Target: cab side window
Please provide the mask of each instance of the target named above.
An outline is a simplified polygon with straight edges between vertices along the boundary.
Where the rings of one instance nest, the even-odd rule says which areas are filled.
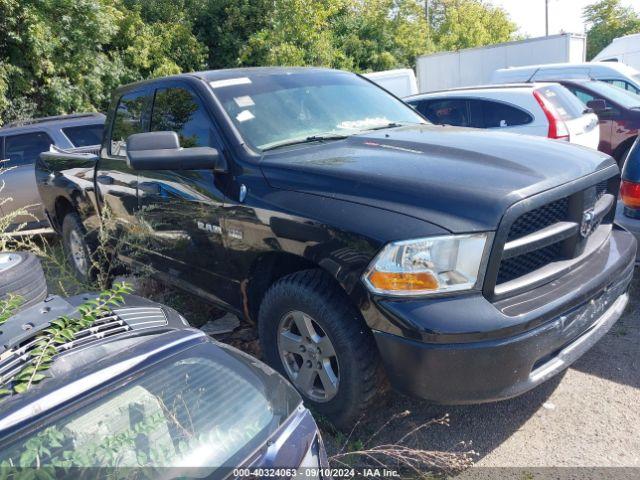
[[[110,144],[110,154],[116,156],[126,156],[126,140],[130,135],[146,131],[147,117],[145,113],[148,109],[150,98],[145,92],[131,92],[122,96],[118,104],[113,121]]]
[[[172,131],[177,133],[180,139],[180,143],[182,148],[197,147],[215,147],[214,127],[200,100],[189,90],[179,87],[171,87],[157,90],[155,96],[151,119],[151,131]]]
[[[31,133],[6,137],[5,152],[5,157],[8,161],[2,167],[6,168],[15,167],[26,165],[34,165],[40,153],[48,151],[53,142],[47,133],[43,132],[34,132]]]

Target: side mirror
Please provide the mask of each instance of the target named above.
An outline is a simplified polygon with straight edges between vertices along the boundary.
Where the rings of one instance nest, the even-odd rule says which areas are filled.
[[[603,99],[594,99],[587,102],[587,107],[591,109],[593,112],[597,113],[601,113],[609,110],[607,106],[606,101]]]
[[[215,148],[207,147],[201,147],[181,148],[179,138],[176,132],[166,131],[133,134],[127,138],[126,146],[127,162],[130,168],[137,170],[189,170],[208,169],[220,172],[226,171],[226,163],[223,158]]]

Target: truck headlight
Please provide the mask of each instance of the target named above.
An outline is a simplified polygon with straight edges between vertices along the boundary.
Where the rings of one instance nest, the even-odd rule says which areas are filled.
[[[372,292],[387,295],[405,296],[434,294],[472,289],[477,284],[488,234],[475,234],[453,235],[430,237],[390,243],[378,254],[363,277],[364,282]]]

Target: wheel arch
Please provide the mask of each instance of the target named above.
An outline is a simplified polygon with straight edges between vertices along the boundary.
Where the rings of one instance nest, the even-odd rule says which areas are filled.
[[[327,274],[337,286],[349,296],[348,285],[339,279],[339,270],[330,269],[325,262],[312,260],[298,255],[282,251],[266,252],[255,259],[251,266],[247,280],[243,282],[242,291],[244,304],[243,309],[244,315],[250,322],[257,324],[259,309],[263,298],[270,287],[283,277],[301,271],[313,269],[321,270]]]

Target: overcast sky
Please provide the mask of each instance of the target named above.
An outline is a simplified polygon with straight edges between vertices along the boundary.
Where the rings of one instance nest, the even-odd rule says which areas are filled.
[[[519,33],[533,37],[545,35],[545,0],[489,0],[492,4],[503,7],[509,14],[511,18],[519,27]],[[549,34],[556,34],[562,31],[574,33],[583,33],[585,28],[582,18],[582,9],[587,5],[592,4],[596,0],[549,0]],[[640,0],[623,0],[624,4],[633,7],[640,13]]]

